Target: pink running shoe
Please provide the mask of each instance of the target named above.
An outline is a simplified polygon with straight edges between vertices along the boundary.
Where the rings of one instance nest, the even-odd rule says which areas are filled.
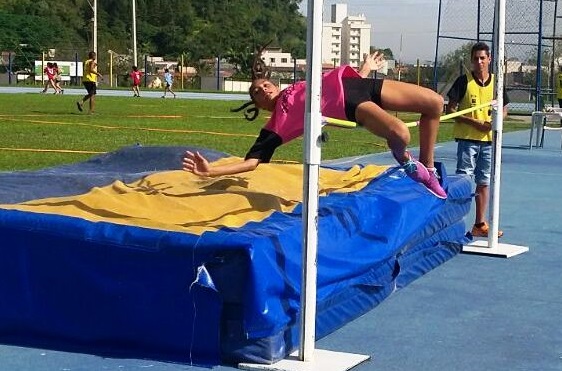
[[[401,166],[405,171],[408,176],[415,181],[422,184],[429,180],[429,173],[426,167],[421,163],[413,158],[413,157],[407,150],[405,153],[408,158],[410,158],[406,162],[399,160],[397,156],[393,152],[393,155],[398,162],[399,162]]]
[[[436,170],[437,169],[433,169],[428,171],[429,173],[429,177],[427,181],[421,183],[429,190],[429,191],[437,197],[441,199],[446,199],[447,195],[443,188],[441,186],[439,182],[438,177]]]
[[[402,167],[410,178],[419,183],[425,184],[429,179],[430,175],[427,169],[423,164],[416,160],[409,158],[411,159],[403,164],[402,163]]]
[[[405,162],[398,160],[397,156],[393,153],[394,156],[411,179],[425,186],[427,190],[437,197],[443,199],[447,199],[447,194],[440,185],[436,171],[436,169],[428,170],[424,164],[414,159],[412,155],[406,150],[406,154],[409,160]]]

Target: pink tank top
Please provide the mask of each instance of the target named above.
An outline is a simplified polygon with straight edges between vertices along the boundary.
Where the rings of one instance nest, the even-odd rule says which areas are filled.
[[[304,131],[304,116],[306,93],[306,82],[302,81],[288,87],[281,92],[272,115],[264,127],[264,129],[271,131],[279,135],[284,143],[303,135]],[[362,78],[355,69],[349,66],[342,66],[331,71],[323,75],[322,80],[321,111],[323,116],[341,119],[346,119],[345,110],[344,92],[342,81],[343,77]]]
[[[53,79],[55,75],[55,69],[52,67],[45,67],[44,71],[47,75],[48,80],[49,79]]]

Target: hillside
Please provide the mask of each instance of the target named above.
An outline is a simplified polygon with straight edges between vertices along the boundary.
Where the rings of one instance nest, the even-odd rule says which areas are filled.
[[[306,28],[304,17],[299,13],[299,0],[136,0],[137,26],[137,48],[139,56],[150,55],[179,60],[182,55],[186,65],[196,65],[200,59],[220,56],[239,66],[241,73],[247,73],[252,53],[256,46],[272,40],[272,46],[279,46],[301,59],[305,54]],[[42,53],[54,48],[57,59],[74,60],[77,52],[81,60],[92,47],[93,21],[92,0],[0,0],[0,51],[13,51],[16,55],[14,70],[27,68],[31,61],[40,57]],[[132,54],[132,0],[98,0],[98,51],[100,63],[109,58],[106,51],[111,50],[119,54]]]

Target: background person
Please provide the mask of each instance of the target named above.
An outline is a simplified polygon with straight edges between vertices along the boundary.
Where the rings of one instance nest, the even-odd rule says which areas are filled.
[[[84,103],[89,100],[89,113],[93,115],[95,108],[95,98],[97,91],[97,78],[103,79],[101,74],[97,70],[96,53],[92,51],[88,55],[89,59],[84,62],[83,73],[83,84],[87,92],[87,94],[83,97],[81,101],[77,101],[76,103],[78,110],[82,112]]]
[[[169,92],[174,96],[172,97],[176,98],[176,94],[175,93],[172,89],[173,81],[173,77],[172,73],[170,73],[168,68],[165,69],[164,78],[165,84],[164,95],[161,97],[164,98],[166,97],[167,92]]]
[[[54,93],[55,95],[58,91],[58,90],[55,83],[55,77],[56,73],[55,68],[52,62],[48,62],[46,66],[43,71],[43,73],[47,75],[47,80],[45,81],[44,88],[41,92],[41,93],[45,93],[49,90],[48,89],[50,85],[55,91]]]
[[[558,75],[557,84],[558,89],[556,89],[556,96],[558,99],[558,107],[561,108],[562,108],[562,66],[560,66],[558,71]],[[562,126],[562,118],[560,121],[560,126]]]
[[[133,66],[131,73],[130,71],[130,76],[132,80],[132,90],[134,95],[132,96],[136,97],[140,97],[140,91],[139,87],[141,82],[142,72],[138,70],[137,66]]]
[[[162,87],[162,83],[161,79],[157,76],[149,83],[148,87],[154,89],[159,89]]]
[[[492,160],[492,111],[491,107],[485,107],[462,116],[456,117],[453,134],[457,145],[457,159],[456,174],[466,174],[472,176],[476,184],[475,201],[476,214],[474,223],[471,232],[474,237],[488,237],[489,227],[487,220],[487,208],[489,200],[489,189]],[[450,100],[446,110],[450,113],[490,102],[494,99],[495,76],[489,70],[491,61],[490,50],[487,44],[478,41],[471,49],[471,72],[457,78],[447,95]],[[507,105],[509,101],[504,89],[504,98],[503,116],[507,117]],[[503,231],[498,231],[498,238],[503,235]]]
[[[52,64],[55,71],[55,75],[54,79],[55,87],[56,89],[55,94],[60,93],[58,94],[63,94],[64,92],[60,85],[62,78],[61,76],[62,72],[60,68],[56,62]]]

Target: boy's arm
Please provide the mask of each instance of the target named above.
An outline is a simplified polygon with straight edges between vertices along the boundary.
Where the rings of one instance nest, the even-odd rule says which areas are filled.
[[[478,130],[485,132],[491,130],[492,127],[491,122],[487,121],[480,120],[473,118],[470,116],[463,115],[455,118],[454,120],[459,123],[463,123],[472,126]],[[458,102],[455,101],[449,98],[449,102],[447,106],[447,113],[453,113],[457,112],[458,108]]]
[[[94,61],[92,61],[92,63],[90,65],[90,71],[98,76],[98,77],[103,78],[102,74],[98,72],[97,68],[98,64]]]
[[[93,70],[92,72],[96,74],[97,75],[99,76],[97,77],[102,77],[103,79],[103,75],[102,74],[98,72],[98,64],[95,62],[93,63],[94,67],[93,65]]]

